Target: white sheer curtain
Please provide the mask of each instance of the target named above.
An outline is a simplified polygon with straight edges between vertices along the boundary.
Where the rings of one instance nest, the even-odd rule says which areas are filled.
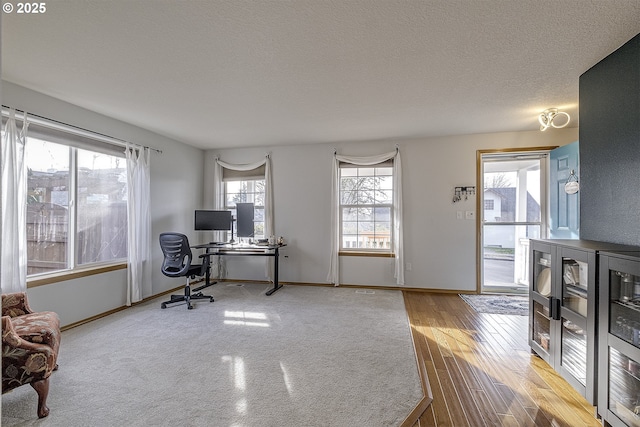
[[[22,130],[18,130],[15,117],[15,109],[11,108],[9,113],[9,117],[6,124],[1,153],[1,212],[0,248],[1,266],[0,284],[2,293],[21,292],[26,291],[27,260],[26,217],[26,206],[27,172],[25,162],[25,148],[28,124],[25,113]]]
[[[133,147],[127,146],[126,152],[127,166],[127,198],[128,240],[128,263],[127,306],[142,300],[143,286],[150,283],[151,277],[151,227],[150,204],[150,149],[137,146]]]
[[[339,221],[340,215],[339,186],[339,163],[343,162],[361,166],[369,166],[381,163],[393,158],[393,224],[394,228],[392,246],[395,257],[394,277],[397,285],[404,286],[403,254],[402,195],[402,185],[401,181],[402,173],[400,153],[397,147],[395,151],[373,156],[364,157],[354,156],[334,155],[332,174],[331,197],[331,244],[330,267],[327,281],[338,287],[340,281],[339,274],[340,225]]]
[[[265,216],[264,220],[265,224],[265,237],[267,238],[275,233],[272,175],[271,159],[268,153],[264,159],[248,164],[234,164],[228,163],[216,158],[214,165],[214,184],[213,189],[214,209],[221,210],[225,208],[224,192],[223,171],[224,168],[238,171],[247,171],[259,168],[264,165],[265,169]],[[270,281],[273,276],[272,267],[268,257],[266,257],[266,276]]]

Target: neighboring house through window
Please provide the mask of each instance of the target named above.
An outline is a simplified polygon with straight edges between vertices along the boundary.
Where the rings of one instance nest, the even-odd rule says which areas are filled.
[[[497,187],[495,188],[485,188],[484,193],[484,217],[492,221],[501,222],[511,222],[516,221],[516,212],[517,190],[515,187]],[[540,221],[541,209],[539,204],[528,191],[526,197],[526,221],[533,222]]]

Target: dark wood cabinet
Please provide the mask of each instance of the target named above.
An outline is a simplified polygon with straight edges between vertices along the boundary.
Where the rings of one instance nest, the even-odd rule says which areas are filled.
[[[605,425],[640,427],[640,249],[636,252],[627,252],[605,251],[600,254],[599,289],[599,346],[598,411]]]
[[[598,263],[600,251],[609,250],[629,250],[633,247],[608,243],[583,240],[531,240],[530,249],[530,303],[529,342],[532,350],[550,365],[592,404],[596,406],[598,399],[598,303],[599,289]]]
[[[529,336],[531,349],[556,370],[591,403],[595,404],[597,397],[595,386],[596,362],[595,353],[596,265],[596,251],[588,245],[576,244],[577,240],[563,241],[531,241],[530,318],[530,329]]]

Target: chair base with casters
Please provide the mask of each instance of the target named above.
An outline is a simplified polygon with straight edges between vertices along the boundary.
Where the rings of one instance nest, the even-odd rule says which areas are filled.
[[[214,298],[210,296],[205,295],[201,292],[191,294],[190,280],[198,276],[208,275],[208,257],[204,257],[204,264],[192,264],[193,255],[186,235],[178,233],[160,233],[160,245],[164,255],[162,267],[162,273],[169,277],[185,277],[187,282],[184,291],[184,295],[171,295],[171,299],[161,304],[162,309],[167,308],[167,304],[185,302],[189,310],[193,309],[192,300],[208,299],[210,302],[214,302]]]
[[[167,304],[170,304],[180,302],[186,302],[188,309],[193,309],[193,305],[191,304],[191,300],[209,299],[209,302],[214,302],[214,298],[210,296],[205,295],[201,292],[191,294],[189,281],[188,280],[184,290],[184,295],[171,295],[170,300],[165,302],[161,303],[161,308],[163,309],[167,308]]]

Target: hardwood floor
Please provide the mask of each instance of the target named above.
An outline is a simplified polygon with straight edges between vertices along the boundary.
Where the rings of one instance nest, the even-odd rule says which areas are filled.
[[[423,364],[429,380],[433,401],[413,427],[447,426],[455,427],[512,426],[594,427],[602,425],[595,417],[595,409],[543,361],[529,351],[527,333],[527,316],[480,314],[468,306],[458,295],[405,291],[404,296],[419,359],[423,358]]]

